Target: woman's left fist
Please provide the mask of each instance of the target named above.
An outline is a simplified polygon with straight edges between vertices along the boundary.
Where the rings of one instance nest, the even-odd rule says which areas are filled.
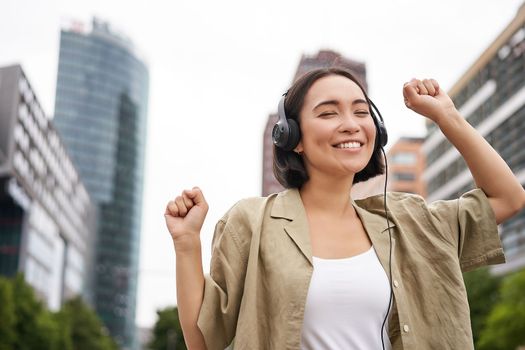
[[[439,86],[438,82],[433,79],[425,79],[421,80],[417,79],[412,79],[411,81],[404,84],[403,87],[403,93],[405,106],[417,113],[422,115],[432,120],[437,123],[450,113],[455,111],[455,106],[450,98]]]

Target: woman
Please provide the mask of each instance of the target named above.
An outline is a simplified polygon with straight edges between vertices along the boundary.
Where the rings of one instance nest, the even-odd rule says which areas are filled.
[[[507,165],[484,139],[460,116],[449,97],[433,79],[411,80],[402,87],[406,106],[433,121],[465,159],[478,188],[453,201],[440,201],[427,205],[420,196],[398,193],[388,193],[386,216],[383,195],[355,201],[350,198],[351,185],[382,173],[379,143],[384,142],[379,121],[374,118],[370,100],[357,80],[346,69],[330,68],[307,73],[292,86],[285,99],[284,110],[290,124],[297,123],[300,131],[297,139],[275,149],[274,170],[278,179],[288,190],[267,197],[241,200],[217,224],[214,237],[210,276],[203,277],[199,235],[208,207],[201,191],[197,188],[186,190],[167,205],[165,216],[176,250],[177,295],[179,314],[188,349],[224,349],[234,338],[237,349],[378,349],[386,346],[395,349],[473,349],[468,306],[461,272],[487,264],[505,262],[496,226],[525,207],[525,192]]]

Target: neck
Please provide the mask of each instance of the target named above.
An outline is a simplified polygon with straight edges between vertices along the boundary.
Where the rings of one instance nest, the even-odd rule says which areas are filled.
[[[350,210],[354,212],[351,202],[350,192],[352,188],[353,176],[338,179],[322,177],[324,178],[312,177],[301,187],[300,192],[301,198],[307,212],[320,212],[324,214],[337,216],[346,214]]]

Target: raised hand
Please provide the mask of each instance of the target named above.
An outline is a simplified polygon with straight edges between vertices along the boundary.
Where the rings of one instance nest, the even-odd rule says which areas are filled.
[[[197,186],[190,190],[185,190],[173,200],[168,203],[164,214],[167,226],[177,249],[177,245],[185,245],[195,243],[196,241],[200,242],[200,231],[204,222],[208,209],[208,205],[204,197],[202,192]]]
[[[442,118],[446,118],[451,112],[457,112],[453,103],[449,96],[439,86],[438,82],[433,79],[425,79],[421,80],[417,79],[412,79],[411,81],[404,84],[403,87],[403,93],[405,105],[417,113],[422,115],[430,119],[439,124]]]

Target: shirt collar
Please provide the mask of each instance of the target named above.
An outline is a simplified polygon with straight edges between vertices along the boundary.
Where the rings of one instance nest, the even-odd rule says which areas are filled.
[[[295,243],[312,265],[312,253],[306,214],[298,189],[288,189],[278,194],[275,200],[270,214],[272,218],[277,218],[286,219],[283,222],[283,227],[285,231]],[[391,220],[387,222],[385,218],[384,212],[382,196],[374,196],[365,199],[356,201],[352,200],[352,204],[360,218],[374,246],[381,245],[385,240],[382,234],[390,227],[394,227],[395,223]]]

